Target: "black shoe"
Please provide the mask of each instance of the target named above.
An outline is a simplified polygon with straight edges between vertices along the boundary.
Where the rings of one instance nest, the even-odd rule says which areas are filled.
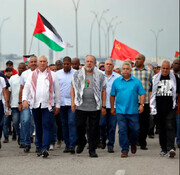
[[[72,154],[75,154],[75,148],[69,148],[69,152]]]
[[[69,153],[70,152],[70,148],[66,147],[65,148],[63,152],[64,153]]]
[[[13,141],[16,141],[16,135],[13,135],[12,138]]]
[[[10,140],[6,139],[2,142],[4,143],[8,143],[9,141]]]
[[[141,146],[140,149],[144,150],[148,150],[149,149],[145,146]]]
[[[42,152],[40,150],[37,154],[37,158],[38,157],[42,156]]]
[[[97,153],[94,151],[89,151],[89,157],[95,158],[98,157]]]
[[[43,150],[45,151],[42,151],[42,156],[43,158],[47,158],[49,155],[49,154],[47,150]]]
[[[20,144],[19,148],[25,148],[25,145],[24,144]]]
[[[113,148],[108,148],[108,152],[110,153],[114,153],[114,152]]]
[[[78,145],[76,151],[77,154],[79,154],[83,152],[85,146]]]
[[[106,142],[102,142],[101,147],[101,149],[105,149],[106,145]]]
[[[24,152],[27,153],[30,151],[31,147],[30,145],[26,146],[28,145],[25,145]]]

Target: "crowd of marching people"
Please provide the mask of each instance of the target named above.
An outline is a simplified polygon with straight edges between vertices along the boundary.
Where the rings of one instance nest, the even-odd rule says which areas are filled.
[[[81,64],[78,58],[63,57],[63,61],[57,60],[55,64],[48,65],[47,57],[43,56],[37,58],[34,54],[30,58],[28,64],[23,63],[19,63],[17,71],[13,68],[13,61],[7,61],[6,65],[6,69],[0,72],[0,148],[9,142],[9,137],[12,133],[12,140],[17,140],[17,146],[22,149],[26,154],[30,152],[32,143],[34,142],[36,149],[37,156],[47,158],[49,155],[49,151],[54,150],[55,146],[60,147],[63,141],[65,145],[64,153],[81,154],[87,144],[90,157],[99,157],[95,149],[99,148],[103,149],[107,148],[108,153],[114,153],[114,148],[116,128],[118,124],[119,143],[122,158],[127,158],[130,150],[135,155],[138,146],[143,150],[148,150],[147,137],[154,139],[154,134],[159,134],[160,156],[168,156],[172,159],[176,154],[176,147],[180,148],[180,59],[175,59],[172,64],[166,60],[159,66],[155,63],[149,64],[145,64],[145,56],[141,54],[137,54],[134,62],[130,59],[126,59],[122,64],[121,68],[114,68],[114,63],[112,59],[109,59],[96,65],[96,58],[90,54],[86,56],[84,64]],[[1,139],[3,134],[4,140]]]

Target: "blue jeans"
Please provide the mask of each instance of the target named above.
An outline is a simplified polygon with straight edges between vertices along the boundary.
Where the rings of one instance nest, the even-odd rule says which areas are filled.
[[[22,135],[23,133],[24,143],[27,147],[28,146],[31,144],[30,133],[31,135],[31,113],[30,108],[26,109],[23,109],[23,118],[22,123],[23,131]]]
[[[176,117],[177,131],[177,135],[176,144],[179,145],[180,145],[180,114],[177,114]]]
[[[9,121],[9,116],[4,115],[3,120],[3,130],[4,138],[8,140],[9,136],[9,123],[10,119]]]
[[[56,120],[56,116],[53,116],[53,125],[51,131],[51,144],[54,145],[55,145],[55,144],[57,140],[57,127]]]
[[[24,144],[23,141],[24,143],[23,132],[23,127],[20,126],[22,126],[23,118],[23,113],[18,110],[18,108],[11,108],[12,110],[12,115],[13,125],[17,135],[20,137],[20,144]]]
[[[53,111],[51,112],[47,109],[49,108],[35,108],[37,109],[32,109],[32,111],[34,119],[35,124],[36,134],[38,141],[38,147],[41,151],[45,150],[49,150],[49,148],[51,140],[51,134],[53,123],[53,119],[54,115]]]
[[[105,143],[107,139],[107,137],[109,141],[107,145],[108,145],[108,148],[112,148],[114,147],[115,139],[115,133],[116,129],[117,117],[112,115],[111,116],[111,112],[110,109],[106,109],[107,114],[105,115],[107,116],[101,116],[100,119],[100,124],[99,122],[100,128],[100,138],[101,138],[103,143]]]
[[[66,145],[66,147],[70,148],[74,148],[76,144],[77,138],[76,128],[75,119],[75,111],[74,114],[71,110],[71,106],[61,106],[60,111],[60,117],[61,117],[63,133],[64,141]]]
[[[135,145],[137,144],[137,140],[138,138],[140,126],[139,125],[139,114],[127,115],[129,114],[117,114],[117,120],[119,128],[119,144],[122,149],[121,152],[129,152],[129,143],[134,146]]]

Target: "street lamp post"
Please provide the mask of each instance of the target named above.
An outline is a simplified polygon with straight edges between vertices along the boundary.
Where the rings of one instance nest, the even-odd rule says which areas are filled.
[[[105,45],[105,58],[108,58],[107,53],[107,33],[103,27],[101,25],[101,29],[104,31],[105,39],[105,43],[104,41]]]
[[[107,27],[107,31],[108,43],[107,41],[108,45],[108,58],[110,56],[109,51],[110,50],[109,47],[109,33],[111,26],[112,28],[112,23],[117,17],[118,16],[111,18],[110,22],[108,23],[106,19],[104,17],[103,19],[105,22]]]
[[[120,22],[117,22],[112,30],[113,40],[114,42],[115,36],[115,32],[117,28],[118,25],[122,23],[122,21],[118,21]]]
[[[157,44],[159,33],[163,31],[163,29],[159,29],[157,33],[153,30],[151,29],[150,31],[154,34],[156,42],[156,64],[157,62],[157,58],[158,52],[157,54],[158,48],[158,42]]]
[[[92,55],[92,31],[94,23],[96,19],[96,18],[95,16],[91,24],[90,33],[90,55]]]
[[[1,61],[2,53],[1,49],[2,47],[2,40],[1,42],[2,38],[2,35],[1,37],[2,31],[2,29],[4,22],[10,19],[8,16],[6,19],[5,17],[1,23],[0,28],[0,59]],[[2,60],[1,62],[3,62]]]
[[[93,11],[91,12],[94,14],[98,24],[98,28],[99,38],[99,58],[101,58],[101,37],[100,33],[101,29],[100,31],[101,27],[101,24],[102,18],[104,14],[105,13],[109,11],[109,9],[107,9],[103,11],[99,19],[98,18],[98,13],[97,13]]]
[[[74,5],[75,13],[75,19],[76,33],[76,57],[78,57],[78,21],[77,16],[78,8],[80,0],[78,0],[78,1],[76,4],[74,0],[72,0]]]

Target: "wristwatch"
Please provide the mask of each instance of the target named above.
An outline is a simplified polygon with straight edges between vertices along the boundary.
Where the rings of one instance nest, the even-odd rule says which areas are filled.
[[[102,108],[106,109],[106,106],[102,106]]]
[[[144,104],[139,104],[142,105],[144,108]]]
[[[18,102],[18,104],[22,104],[22,102]]]

